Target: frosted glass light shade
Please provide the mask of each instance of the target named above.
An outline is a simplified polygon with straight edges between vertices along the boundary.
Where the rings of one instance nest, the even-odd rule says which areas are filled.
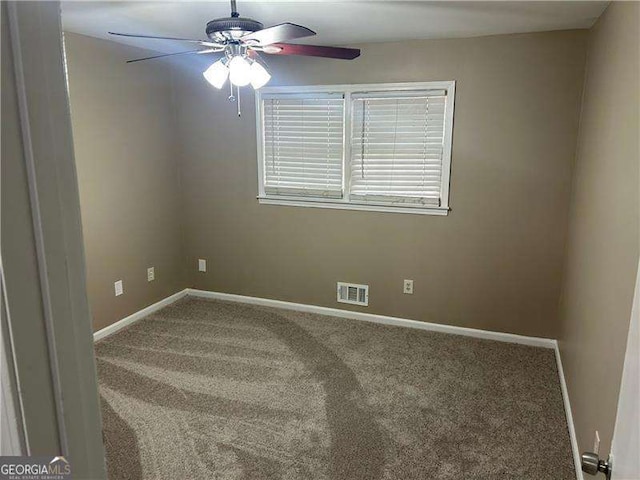
[[[203,73],[204,78],[212,85],[217,89],[221,89],[229,75],[229,68],[224,64],[222,60],[219,60],[214,63],[205,71]]]
[[[271,76],[268,72],[262,65],[257,62],[253,62],[250,68],[251,70],[251,84],[255,90],[260,88],[266,84],[270,80]]]
[[[234,85],[239,86],[245,86],[249,84],[251,80],[251,67],[248,61],[241,56],[234,56],[229,63],[229,76],[230,80]]]

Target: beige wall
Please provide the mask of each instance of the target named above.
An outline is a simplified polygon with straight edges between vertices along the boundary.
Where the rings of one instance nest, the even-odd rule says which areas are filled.
[[[81,198],[83,228],[86,250],[89,299],[92,306],[94,330],[100,329],[186,287],[181,249],[180,195],[170,69],[163,61],[126,65],[125,60],[149,55],[149,52],[98,39],[67,33],[65,37],[68,68],[74,140]],[[124,281],[124,296],[114,297],[114,282],[120,279]],[[147,283],[147,269],[150,265],[155,267],[155,281]]]
[[[633,2],[613,2],[590,34],[581,122],[571,204],[566,270],[561,307],[562,332],[560,345],[580,449],[592,450],[594,430],[599,430],[601,441],[600,453],[607,455],[612,437],[639,254],[639,217],[640,213],[639,180],[640,149],[638,145],[640,92],[640,36],[639,32],[640,4]]]
[[[202,65],[183,58],[177,68],[176,102],[182,145],[183,210],[189,286],[197,288],[342,308],[360,309],[335,302],[335,285],[338,280],[370,284],[370,306],[363,311],[453,325],[555,338],[559,332],[557,317],[572,165],[575,150],[586,47],[585,30],[463,39],[361,45],[364,54],[355,62],[297,57],[268,59],[274,76],[272,84],[319,84],[457,80],[451,185],[451,214],[444,217],[259,205],[257,201],[256,140],[253,94],[244,88],[243,117],[237,118],[225,92],[214,91],[201,77]],[[402,279],[415,280],[415,295],[402,295]],[[197,272],[197,258],[208,259],[208,273]]]

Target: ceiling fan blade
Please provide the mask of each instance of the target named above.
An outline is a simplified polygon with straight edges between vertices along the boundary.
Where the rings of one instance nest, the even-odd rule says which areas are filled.
[[[201,45],[211,47],[224,47],[223,45],[208,41],[202,40],[171,37],[165,37],[145,35],[134,34],[111,32],[107,32],[112,35],[137,38],[158,39],[166,40],[181,41],[200,44]]]
[[[172,56],[191,54],[204,54],[220,52],[220,49],[206,49],[202,50],[196,50],[188,51],[158,55],[147,57],[131,60],[129,60],[125,63],[133,63],[142,61],[155,59]]]
[[[349,60],[357,58],[360,54],[360,50],[352,48],[336,47],[312,45],[291,44],[281,43],[277,43],[265,47],[261,50],[266,54],[285,55],[294,55],[311,56]]]
[[[239,39],[245,43],[262,45],[262,46],[284,41],[305,37],[312,36],[316,34],[314,31],[302,26],[290,23],[284,23],[270,27],[247,34]]]

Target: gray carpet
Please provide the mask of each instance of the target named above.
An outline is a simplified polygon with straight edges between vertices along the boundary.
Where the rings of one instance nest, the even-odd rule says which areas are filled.
[[[331,480],[426,479],[575,479],[567,427],[553,351],[549,350],[316,315],[225,302],[186,298],[96,344],[96,349],[109,479]]]

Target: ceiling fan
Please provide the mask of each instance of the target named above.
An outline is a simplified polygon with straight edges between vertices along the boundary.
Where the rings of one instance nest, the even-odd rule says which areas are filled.
[[[130,60],[126,63],[131,63],[179,55],[221,53],[222,58],[213,63],[203,74],[204,78],[216,88],[221,89],[229,77],[230,93],[229,100],[234,101],[233,86],[239,96],[239,87],[251,84],[254,89],[259,89],[269,81],[271,77],[259,53],[274,55],[298,55],[350,60],[360,56],[360,49],[336,47],[282,43],[290,40],[312,36],[317,34],[308,28],[291,23],[284,23],[265,28],[263,24],[253,19],[241,17],[237,11],[236,0],[231,0],[231,16],[212,20],[206,25],[207,40],[203,40],[109,32],[112,35],[141,38],[181,41],[196,44],[203,48],[181,52],[158,55]],[[240,112],[238,104],[238,116]]]

